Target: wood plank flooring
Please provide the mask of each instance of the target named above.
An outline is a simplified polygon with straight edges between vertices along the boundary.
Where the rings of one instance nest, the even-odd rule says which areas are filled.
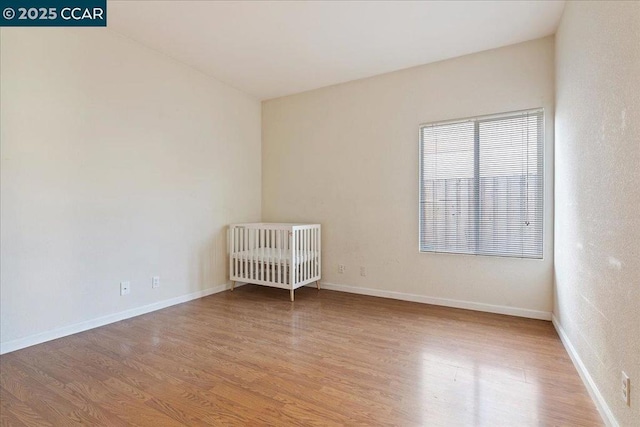
[[[547,322],[307,288],[297,290],[295,303],[289,302],[288,291],[250,285],[145,315],[0,356],[0,422],[2,426],[65,426],[69,425],[114,426],[284,425],[513,426],[595,426],[604,425],[551,324]]]

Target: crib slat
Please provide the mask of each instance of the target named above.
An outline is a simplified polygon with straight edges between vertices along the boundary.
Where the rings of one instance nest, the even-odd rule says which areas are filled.
[[[238,230],[239,242],[239,249],[238,247],[239,255],[238,253],[239,260],[239,264],[241,272],[237,275],[243,278],[244,278],[244,257],[241,255],[244,251],[244,233],[245,230],[246,229],[242,228]]]
[[[267,237],[267,230],[262,229],[261,231],[262,237],[262,241],[261,262],[261,277],[264,282],[266,279],[266,269],[265,260],[267,253],[266,243]]]
[[[242,251],[242,232],[245,230],[242,228],[234,228],[235,241],[234,246],[235,246],[234,250],[235,266],[234,277],[238,278],[241,276],[242,264],[242,259],[241,255]]]
[[[282,229],[277,232],[279,243],[277,252],[278,262],[278,282],[283,284],[282,277],[281,265],[282,261],[282,254],[283,236]]]
[[[230,255],[229,263],[229,270],[230,280],[233,276],[233,268],[234,250],[233,239],[234,227],[229,227],[228,234],[229,257]]]
[[[276,234],[275,230],[270,230],[270,248],[269,252],[270,256],[269,271],[270,280],[271,282],[275,282],[275,258]]]
[[[302,257],[304,248],[305,236],[304,230],[300,230],[300,243],[297,254],[298,254],[298,264],[299,268],[298,270],[299,272],[298,283],[302,282],[304,279],[304,264],[303,259]]]
[[[308,280],[309,276],[308,265],[308,263],[306,259],[308,248],[308,240],[309,230],[305,228],[304,233],[304,240],[303,251],[301,255],[303,257],[302,259],[304,267],[304,274],[303,281]]]
[[[267,281],[273,281],[271,268],[272,262],[271,264],[272,254],[272,230],[267,230],[268,239],[268,243],[267,245],[268,249],[267,256],[267,271],[266,273]]]
[[[276,283],[280,283],[279,261],[279,257],[280,235],[280,231],[276,229],[275,234],[275,238],[274,261],[274,275],[275,281]]]
[[[246,255],[245,253],[248,247],[247,242],[247,238],[248,240],[246,229],[242,229],[242,242],[243,240],[242,251],[243,255],[242,260],[243,278],[247,279],[247,270]]]
[[[296,286],[301,280],[301,276],[302,276],[300,260],[299,256],[302,244],[302,230],[298,230],[298,234],[296,256]]]
[[[259,228],[258,233],[258,242],[257,249],[258,273],[258,280],[264,280],[263,275],[264,271],[263,266],[263,258],[264,252],[263,248],[264,244],[264,230]]]
[[[316,261],[315,257],[316,239],[316,231],[315,227],[311,230],[312,232],[312,240],[311,249],[310,260],[312,268],[312,275],[315,279],[316,275]]]
[[[254,280],[253,273],[253,243],[251,243],[251,237],[254,233],[254,230],[248,228],[247,233],[247,252],[248,250],[247,257],[247,263],[249,263],[249,280]]]
[[[317,255],[318,259],[318,276],[321,276],[322,272],[321,267],[322,269],[322,263],[321,259],[322,255],[322,237],[321,226],[318,226],[318,240],[317,251],[318,251]]]
[[[317,235],[318,241],[316,246],[317,254],[317,263],[318,267],[317,270],[318,277],[321,277],[322,273],[322,268],[321,270],[322,265],[321,260],[321,249],[322,235],[321,228],[320,225],[317,229]]]
[[[243,248],[243,254],[244,272],[244,276],[246,280],[248,280],[250,276],[249,275],[249,266],[248,262],[249,240],[249,231],[250,230],[247,229],[243,230],[243,241],[244,239]]]
[[[274,281],[273,274],[273,249],[274,243],[273,245],[274,235],[274,230],[270,230],[268,231],[269,237],[269,248],[268,269],[268,281],[272,282]]]
[[[245,264],[245,276],[248,281],[250,278],[250,265],[248,261],[249,261],[250,246],[250,229],[245,229],[243,233],[244,233],[244,238],[245,242],[244,249],[243,253],[244,253],[243,257]]]
[[[264,245],[262,255],[263,253],[263,280],[268,281],[268,230],[264,230],[263,232],[264,236],[263,245]]]
[[[294,261],[297,248],[297,237],[298,231],[294,229],[293,233],[291,253],[290,269],[291,271],[291,281],[290,285],[293,287],[296,282],[296,277],[297,269],[296,264]]]
[[[300,260],[299,255],[301,249],[302,243],[302,230],[298,230],[298,237],[296,241],[297,245],[296,250],[296,286],[301,280],[301,276],[302,276]]]
[[[312,258],[311,256],[312,252],[312,229],[308,229],[307,232],[308,239],[307,240],[307,246],[305,254],[306,256],[307,273],[307,277],[306,279],[308,280],[313,277]]]
[[[243,230],[242,228],[234,228],[233,232],[234,234],[234,252],[235,266],[234,277],[238,278],[242,274],[240,274],[242,259],[240,254],[242,250],[241,239],[241,234]]]
[[[295,265],[296,267],[296,285],[301,281],[302,277],[302,273],[301,269],[302,267],[299,255],[302,247],[303,241],[303,235],[302,230],[298,230],[297,234],[296,245],[295,257],[296,261]]]
[[[242,257],[243,246],[244,228],[235,228],[234,233],[236,237],[235,250],[236,266],[235,277],[242,277],[242,271],[243,255]]]
[[[262,280],[269,281],[269,262],[268,264],[269,258],[269,230],[264,230],[264,235],[265,240],[264,243],[263,262],[263,266],[265,266],[264,275],[264,279]]]
[[[315,264],[315,245],[316,239],[315,228],[312,228],[311,231],[312,240],[311,245],[310,254],[311,276],[314,277],[316,276],[315,271],[316,271]]]
[[[229,257],[230,255],[229,264],[229,275],[231,280],[232,280],[233,274],[234,252],[235,254],[234,241],[234,227],[229,227],[228,233]]]
[[[306,252],[307,258],[307,267],[308,275],[307,279],[309,279],[313,277],[312,256],[312,239],[313,241],[312,233],[313,229],[308,229],[308,237],[307,254]]]
[[[259,254],[258,250],[259,246],[259,235],[258,230],[254,230],[254,242],[252,246],[252,250],[253,254],[251,259],[253,266],[254,270],[253,279],[258,279],[259,275],[259,265],[257,262],[257,258]]]
[[[259,235],[258,230],[254,230],[253,235],[254,233],[254,241],[252,245],[252,250],[253,256],[252,254],[251,260],[253,267],[254,271],[253,275],[253,279],[257,279],[259,274],[259,266],[256,261],[257,260],[259,244]]]
[[[306,254],[307,274],[307,280],[311,279],[313,276],[312,255],[313,239],[313,229],[308,229],[307,231],[308,237],[308,241]]]
[[[230,249],[233,262],[233,268],[230,273],[232,278],[236,277],[238,274],[238,256],[236,255],[238,252],[238,233],[239,229],[234,226],[231,230],[232,235],[231,242],[231,249]]]
[[[242,252],[242,228],[237,228],[234,232],[236,236],[236,240],[235,257],[237,262],[236,267],[235,276],[237,277],[241,276],[242,264],[241,252]]]
[[[277,244],[278,238],[278,230],[274,230],[273,233],[273,246],[272,251],[273,257],[272,255],[273,262],[271,267],[272,271],[272,280],[277,283],[277,250],[278,242]]]
[[[301,230],[302,239],[302,243],[299,254],[300,256],[300,263],[301,276],[299,281],[301,282],[305,280],[306,278],[306,264],[304,261],[304,252],[306,245],[306,230],[302,229],[304,230]]]
[[[233,235],[233,251],[232,251],[234,259],[234,266],[233,277],[237,278],[240,274],[239,272],[241,268],[241,244],[240,239],[242,228],[234,227],[232,231]]]
[[[293,243],[294,231],[288,231],[287,237],[287,241],[286,262],[288,261],[286,273],[285,271],[287,283],[290,285],[292,280],[292,266],[291,262]]]

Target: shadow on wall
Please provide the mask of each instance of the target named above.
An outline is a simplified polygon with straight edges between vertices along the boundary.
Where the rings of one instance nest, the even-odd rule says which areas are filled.
[[[227,266],[228,262],[227,245],[227,227],[224,226],[217,229],[214,235],[203,242],[197,253],[196,264],[195,268],[190,268],[189,283],[191,292],[208,289],[218,286],[226,284],[228,275]]]

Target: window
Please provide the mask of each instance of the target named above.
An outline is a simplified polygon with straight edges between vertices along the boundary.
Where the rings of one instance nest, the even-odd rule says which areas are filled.
[[[544,142],[543,109],[533,110],[422,125],[420,129],[420,229],[419,233],[420,251],[502,256],[528,258],[543,258],[543,152]]]

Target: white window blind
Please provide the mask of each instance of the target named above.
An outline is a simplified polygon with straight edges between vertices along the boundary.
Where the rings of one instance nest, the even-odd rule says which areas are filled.
[[[543,109],[533,110],[447,122],[429,124],[420,126],[420,250],[424,252],[440,252],[534,258],[543,258],[543,152],[544,142]]]

